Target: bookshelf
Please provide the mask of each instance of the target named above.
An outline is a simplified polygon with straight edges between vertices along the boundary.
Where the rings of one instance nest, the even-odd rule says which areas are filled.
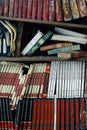
[[[46,95],[39,98],[34,97],[36,98],[28,97],[29,98],[22,97],[25,99],[20,101],[19,97],[20,95],[17,97],[13,95],[13,106],[12,110],[9,106],[10,102],[9,99],[5,98],[0,98],[0,104],[2,103],[1,109],[2,111],[7,112],[9,111],[11,117],[11,114],[10,109],[12,112],[15,108],[15,110],[12,114],[13,117],[16,117],[12,120],[9,116],[8,121],[13,124],[10,127],[9,124],[7,124],[9,128],[12,127],[13,130],[14,128],[14,123],[15,125],[15,129],[19,130],[18,129],[20,125],[21,128],[21,122],[24,129],[25,126],[27,129],[28,125],[31,127],[31,122],[32,122],[31,118],[33,118],[33,122],[32,124],[37,128],[32,128],[32,130],[38,129],[37,130],[41,129],[42,125],[44,125],[44,129],[48,129],[49,125],[53,129],[58,130],[55,128],[62,129],[76,129],[80,130],[80,128],[82,129],[87,128],[87,116],[85,120],[84,116],[85,117],[86,115],[84,113],[85,109],[87,114],[87,108],[83,107],[85,103],[87,107],[87,99],[83,98],[83,91],[82,87],[80,91],[79,87],[78,86],[82,84],[83,86],[82,82],[87,82],[87,79],[85,79],[84,76],[87,78],[87,72],[85,74],[84,70],[87,71],[87,65],[87,63],[85,67],[85,64],[87,60],[87,56],[85,57],[73,59],[60,59],[56,56],[52,56],[44,55],[46,54],[40,55],[38,52],[37,55],[31,56],[23,56],[21,55],[17,57],[17,56],[14,57],[0,56],[0,62],[1,62],[5,63],[3,61],[10,63],[19,63],[18,65],[20,71],[17,76],[19,76],[18,83],[20,82],[20,76],[21,78],[21,84],[23,79],[24,82],[24,73],[22,76],[21,74],[23,71],[24,67],[25,67],[25,72],[31,64],[34,64],[34,68],[36,64],[39,64],[39,69],[41,63],[48,64],[58,64],[58,66],[52,66],[54,70],[54,75],[56,74],[60,81],[60,87],[61,87],[62,81],[63,81],[63,85],[62,98],[58,97],[56,99],[54,94],[52,98],[42,98],[47,96]],[[20,22],[24,24],[22,39],[21,50],[24,48],[25,44],[29,43],[28,42],[28,38],[27,37],[29,33],[29,37],[31,40],[31,35],[33,34],[32,29],[33,27],[38,28],[38,27],[42,30],[49,30],[47,29],[53,30],[55,26],[58,27],[63,27],[61,28],[76,30],[77,32],[81,32],[87,34],[87,16],[79,19],[65,22],[56,22],[50,21],[38,20],[22,18],[10,17],[4,16],[0,16],[0,20],[4,21],[5,20],[12,22],[10,23],[15,23]],[[69,97],[69,101],[65,96],[63,99],[63,93],[68,95],[69,94],[68,90],[73,91],[69,89],[69,85],[73,86],[73,89],[79,89],[79,90],[78,94],[82,89],[82,95],[81,99],[76,97],[74,99]],[[31,83],[32,80],[33,83],[34,79],[34,74],[32,70],[32,75],[29,80],[32,79],[29,81],[29,85],[35,84]],[[15,70],[14,66],[8,65],[10,66],[6,69],[11,71],[10,67],[13,67],[14,71]],[[66,82],[66,87],[68,83],[68,88],[65,90],[64,87],[64,82]],[[58,84],[58,79],[55,78],[55,86],[54,87],[56,88],[56,81]],[[39,80],[43,81],[43,79],[47,82],[42,76],[38,81],[39,83]],[[9,76],[10,74],[6,77],[8,81],[8,78],[13,78]],[[84,79],[79,80],[79,76],[80,74],[80,78],[84,78]],[[26,119],[21,119],[23,115],[24,112],[24,118]],[[45,121],[42,119],[41,115],[44,117]],[[0,119],[5,123],[5,119]],[[73,79],[74,77],[73,78],[74,73],[76,79]],[[34,113],[35,117],[30,114]],[[34,71],[38,72],[38,68]],[[49,118],[51,120],[52,117],[52,121],[49,122]],[[52,82],[50,78],[50,81],[52,84],[54,81]],[[64,90],[67,91],[66,93],[63,92]],[[57,113],[57,118],[55,114],[53,113]],[[40,110],[36,113],[37,109]],[[76,65],[76,62],[78,62],[78,65]],[[72,78],[70,80],[70,82],[68,78]],[[75,83],[71,85],[73,81]],[[62,88],[58,88],[61,91]],[[43,103],[41,105],[41,99]],[[27,123],[26,124],[27,117],[28,119]],[[55,120],[59,121],[59,122],[55,122]],[[24,64],[27,64],[24,66],[22,66]],[[4,91],[2,87],[2,92]],[[54,125],[58,123],[57,126]],[[55,68],[57,69],[55,71],[54,67]],[[59,71],[59,74],[56,72]],[[53,87],[52,86],[53,84],[49,86]],[[2,109],[3,107],[5,109],[3,110]],[[3,127],[3,124],[0,125]],[[68,63],[67,61],[69,61],[69,65]],[[50,89],[52,92],[52,88]],[[45,108],[46,105],[46,109],[42,109]],[[35,114],[37,114],[37,118],[36,116]],[[45,117],[44,115],[46,115],[46,119]],[[45,124],[41,124],[41,123],[45,122],[43,123]],[[19,65],[19,64],[23,64],[22,65]],[[43,73],[41,74],[44,74],[44,70]],[[48,77],[45,78],[49,79]],[[43,87],[43,84],[39,84],[42,85]],[[70,74],[73,73],[73,75]],[[10,89],[6,90],[9,91],[9,90]],[[28,116],[28,117],[25,116],[29,115]],[[83,125],[86,124],[86,126]],[[26,78],[27,80],[27,75]],[[76,82],[74,81],[77,80]],[[86,86],[87,88],[87,83]],[[14,94],[16,93],[15,91]],[[70,92],[73,93],[75,92]],[[74,93],[77,94],[76,92]],[[46,94],[48,93],[43,93]],[[33,103],[33,108],[32,106]],[[59,113],[56,112],[58,111]],[[70,122],[69,120],[70,117]],[[36,122],[34,121],[37,120]],[[24,122],[21,121],[26,121]],[[7,127],[6,125],[5,128]],[[50,127],[49,130],[51,129]],[[74,87],[75,84],[75,88]]]
[[[0,16],[0,20],[5,20],[15,23],[20,22],[24,24],[24,26],[28,26],[27,25],[34,27],[34,26],[42,28],[45,27],[45,28],[47,27],[49,29],[53,29],[56,25],[56,27],[60,27],[70,29],[75,30],[79,32],[83,32],[87,33],[87,24],[86,26],[87,21],[87,17],[84,17],[79,20],[80,19],[75,20],[68,22],[70,21],[66,22],[53,22],[41,20],[28,19],[24,18],[8,17],[4,16]],[[51,61],[58,60],[56,61],[61,60],[56,56],[41,56],[37,55],[39,56],[28,56],[12,57],[4,57],[6,56],[0,57],[0,61],[4,61],[2,60],[9,61],[39,61],[37,62],[41,61],[39,62],[44,61]],[[85,60],[86,62],[87,58],[85,57],[83,58],[79,58],[75,60]],[[25,30],[26,31],[27,31],[26,27]],[[31,28],[30,29],[31,31]],[[28,36],[28,33],[27,34]]]

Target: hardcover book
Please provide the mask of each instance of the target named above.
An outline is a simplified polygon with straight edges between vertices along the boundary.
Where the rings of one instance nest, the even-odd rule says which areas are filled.
[[[32,17],[32,0],[28,0],[27,9],[27,19],[31,19]]]
[[[6,16],[9,16],[9,0],[4,0],[4,14],[2,15]]]

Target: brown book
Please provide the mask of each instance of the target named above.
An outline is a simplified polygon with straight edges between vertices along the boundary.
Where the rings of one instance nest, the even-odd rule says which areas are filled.
[[[54,21],[55,19],[55,0],[49,0],[49,7],[48,5],[49,9],[49,21]]]
[[[87,8],[85,0],[77,0],[77,1],[79,12],[81,16],[81,17],[86,16],[87,16]]]
[[[56,21],[63,21],[63,15],[62,4],[61,0],[55,0],[56,10],[55,9],[56,15]]]
[[[14,13],[14,0],[10,0],[9,4],[10,2],[9,7],[9,17],[13,17]]]
[[[64,21],[67,21],[72,19],[72,14],[70,8],[69,0],[62,0],[62,5],[64,17]]]
[[[30,19],[32,16],[32,0],[28,0],[27,11],[27,19]]]
[[[47,45],[46,46],[42,46],[40,49],[40,51],[45,51],[54,49],[63,47],[68,46],[72,46],[74,44],[72,43],[64,42],[66,43],[60,43]]]
[[[9,14],[9,0],[4,0],[4,16],[8,16]]]
[[[14,0],[14,17],[18,17],[18,10],[19,10],[18,6],[19,4],[19,0]]]
[[[44,0],[43,3],[43,20],[47,21],[49,18],[49,1],[48,0]]]
[[[28,0],[23,0],[23,11],[22,16],[23,18],[27,18],[27,8]]]
[[[38,1],[37,0],[33,0],[32,3],[32,19],[36,19],[37,15],[37,3]]]
[[[38,0],[37,11],[37,19],[40,20],[42,19],[43,9],[43,0]]]

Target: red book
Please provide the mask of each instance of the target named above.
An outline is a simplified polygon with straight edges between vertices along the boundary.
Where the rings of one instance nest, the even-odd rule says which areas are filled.
[[[74,99],[70,99],[70,129],[74,130],[74,119],[75,121],[74,117],[75,113],[74,115]]]
[[[35,99],[33,105],[33,110],[32,123],[32,130],[35,130],[36,129],[36,125],[37,113],[37,99]]]
[[[65,118],[66,124],[65,122],[66,126],[66,130],[69,130],[69,100],[65,100],[65,114],[66,114]]]
[[[41,99],[41,108],[40,113],[41,111],[40,122],[40,128],[38,129],[43,130],[43,129],[44,123],[43,125],[44,121],[43,119],[44,115],[44,110],[45,104],[44,103],[44,99]]]
[[[32,19],[36,19],[37,15],[37,0],[33,0],[32,7]]]
[[[57,102],[57,123],[56,121],[57,126],[57,130],[60,130],[61,128],[61,100],[58,99]]]
[[[65,114],[64,109],[65,109],[64,104],[64,100],[62,98],[61,103],[61,112],[60,110],[61,116],[61,130],[65,130],[64,123],[65,123],[64,120],[65,115],[64,112]]]
[[[45,106],[44,111],[44,126],[43,130],[47,130],[47,99],[45,99],[44,102]]]
[[[56,9],[55,13],[56,11],[56,21],[63,21],[63,13],[61,0],[55,0]]]
[[[18,13],[19,7],[18,8],[19,4],[19,0],[14,0],[14,17],[18,17]]]
[[[27,10],[28,0],[23,0],[23,9],[22,18],[27,18]]]
[[[48,126],[47,130],[51,130],[51,100],[49,98],[47,101],[47,122]]]
[[[75,121],[76,125],[76,130],[79,130],[80,129],[79,124],[80,124],[79,119],[80,121],[79,117],[80,118],[79,105],[79,100],[77,99],[75,99],[75,119],[76,117]]]
[[[4,0],[4,16],[8,16],[9,14],[9,0]]]
[[[81,129],[85,129],[85,108],[84,99],[80,99],[80,111],[81,109],[80,113],[81,117],[80,115],[81,125]]]
[[[51,103],[51,130],[54,130],[54,100],[52,98]]]
[[[40,20],[42,19],[43,9],[43,0],[38,0],[37,11],[37,19]]]
[[[13,17],[14,13],[14,0],[10,0],[9,11],[9,17]]]
[[[49,21],[54,21],[55,19],[55,0],[49,0]]]
[[[40,118],[41,115],[40,114],[41,109],[40,108],[41,104],[41,100],[39,98],[37,101],[37,112],[36,125],[36,129],[34,130],[39,130]]]
[[[44,0],[43,5],[43,20],[46,20],[46,22],[49,18],[49,0]]]
[[[31,19],[32,15],[32,0],[28,0],[27,13],[27,19]]]
[[[22,17],[23,9],[23,0],[19,0],[18,11],[18,17],[21,18]]]

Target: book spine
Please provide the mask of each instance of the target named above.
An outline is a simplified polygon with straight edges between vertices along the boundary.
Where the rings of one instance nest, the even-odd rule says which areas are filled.
[[[32,17],[32,0],[28,0],[27,13],[27,19],[31,19]]]
[[[80,116],[81,120],[80,118],[81,125],[81,129],[84,129],[85,127],[85,106],[84,99],[80,99],[80,110],[81,118]]]
[[[47,128],[47,99],[44,99],[45,108],[44,109],[44,118],[43,116],[44,120],[44,130],[48,129]]]
[[[65,108],[64,105],[65,107],[64,103],[64,99],[62,99],[61,102],[61,129],[64,130],[66,128],[64,127],[65,121],[64,122],[65,113],[64,115],[65,111],[64,113]]]
[[[4,0],[4,16],[8,16],[9,14],[9,0]]]
[[[44,103],[44,99],[41,99],[41,106],[40,110],[41,114],[40,119],[40,130],[43,130],[44,122],[43,118],[44,116],[44,106],[45,108]]]
[[[57,125],[57,129],[60,130],[61,128],[61,100],[59,98],[57,101],[57,119],[56,123]]]
[[[57,54],[59,52],[69,52],[73,50],[80,50],[80,45],[72,45],[74,46],[69,46],[57,49],[55,49],[48,51],[48,55],[55,54]]]
[[[64,17],[64,21],[67,21],[72,19],[72,16],[70,8],[69,0],[62,0],[62,5]]]
[[[42,20],[43,8],[43,0],[38,0],[37,11],[37,18],[38,20]]]
[[[40,113],[41,101],[39,98],[37,101],[37,111],[38,109],[37,113],[36,124],[36,130],[38,130],[40,127],[40,123],[39,125],[40,121],[40,115],[41,117]]]
[[[75,129],[80,129],[80,125],[79,127],[80,121],[80,112],[79,99],[75,99],[75,122],[76,126]]]
[[[65,101],[65,121],[66,127],[65,125],[66,130],[69,130],[69,100],[67,98]]]
[[[49,0],[49,7],[48,5],[49,9],[49,21],[55,21],[55,0]]]
[[[10,2],[9,7],[9,17],[13,17],[14,13],[14,0],[10,0],[9,4]]]
[[[87,16],[87,9],[85,0],[77,0],[77,3],[79,11],[81,17],[86,16]]]
[[[27,8],[28,0],[23,0],[23,9],[22,18],[27,18]]]
[[[19,2],[19,0],[14,0],[14,17],[18,17],[18,13],[19,7],[18,8]]]
[[[3,4],[2,1],[3,0],[0,0],[0,16],[4,15],[3,14],[3,5],[1,4]]]
[[[61,0],[55,0],[56,11],[55,9],[56,15],[55,13],[56,17],[56,21],[63,21],[63,15],[62,4]]]
[[[70,99],[70,129],[74,130],[75,128],[74,129],[74,124],[75,118],[74,120],[75,116],[74,118],[75,115],[74,110],[75,112],[74,103],[74,99]]]
[[[34,99],[33,109],[32,122],[32,130],[35,130],[36,128],[36,120],[37,114],[36,116],[37,108],[37,101],[38,100]]]
[[[51,100],[49,98],[47,101],[47,120],[48,128],[46,129],[51,130]]]
[[[48,0],[44,0],[43,3],[43,20],[48,21],[49,17],[49,1]]]
[[[32,19],[36,19],[37,15],[37,3],[38,5],[37,0],[33,0],[32,7]]]
[[[75,0],[70,0],[70,4],[71,10],[73,16],[73,20],[74,19],[80,18],[79,12],[77,4],[77,1]]]
[[[23,9],[23,0],[19,0],[18,11],[18,17],[21,18],[22,17]]]

